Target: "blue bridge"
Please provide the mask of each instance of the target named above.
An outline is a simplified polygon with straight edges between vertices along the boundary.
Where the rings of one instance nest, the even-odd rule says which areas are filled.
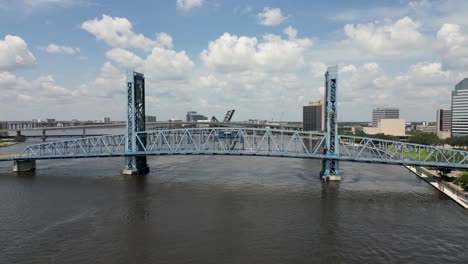
[[[402,142],[350,136],[338,134],[337,117],[337,101],[338,67],[330,67],[325,74],[325,89],[326,128],[324,132],[315,132],[263,128],[231,127],[215,127],[145,130],[144,76],[135,72],[127,74],[127,112],[126,133],[120,134],[78,138],[30,145],[20,154],[2,160],[11,160],[15,162],[14,171],[35,170],[35,160],[58,159],[125,157],[124,174],[137,174],[149,172],[146,160],[147,156],[173,155],[234,155],[316,159],[322,160],[322,178],[329,180],[340,180],[339,161],[436,167],[442,169],[468,169],[468,152],[435,146],[413,144]]]
[[[109,157],[166,155],[234,155],[321,159],[327,158],[342,161],[404,165],[427,166],[431,167],[461,169],[468,169],[468,152],[438,147],[406,143],[403,142],[339,135],[339,155],[332,157],[324,154],[325,143],[327,138],[327,133],[270,129],[244,128],[230,127],[232,128],[208,128],[166,129],[140,132],[136,134],[137,146],[142,150],[128,153],[125,149],[126,134],[122,134],[73,139],[30,145],[19,155],[14,157],[15,160],[32,160]]]

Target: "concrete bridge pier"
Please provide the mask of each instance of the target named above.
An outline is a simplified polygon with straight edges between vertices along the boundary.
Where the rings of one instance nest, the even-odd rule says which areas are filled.
[[[13,171],[16,172],[24,172],[35,171],[36,169],[36,160],[15,160],[14,162]]]
[[[126,166],[124,170],[122,172],[123,175],[139,175],[148,174],[150,170],[148,165],[147,162],[147,157],[145,156],[131,156],[125,158]]]

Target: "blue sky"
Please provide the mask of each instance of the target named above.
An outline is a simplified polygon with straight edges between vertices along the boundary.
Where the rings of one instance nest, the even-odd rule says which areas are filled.
[[[143,72],[147,79],[147,113],[157,115],[159,121],[174,118],[182,119],[186,111],[195,110],[207,115],[221,117],[227,109],[237,108],[235,120],[242,120],[252,118],[302,120],[302,106],[311,100],[321,99],[323,92],[323,73],[328,65],[338,64],[340,69],[340,120],[370,120],[372,107],[392,106],[400,108],[402,117],[408,120],[435,120],[435,109],[450,107],[450,92],[455,84],[468,75],[468,21],[466,17],[468,2],[460,0],[331,1],[248,1],[194,0],[140,1],[51,0],[0,0],[0,106],[0,120],[10,120],[52,117],[59,119],[101,119],[105,116],[123,120],[125,111],[124,87],[124,71],[134,69]]]

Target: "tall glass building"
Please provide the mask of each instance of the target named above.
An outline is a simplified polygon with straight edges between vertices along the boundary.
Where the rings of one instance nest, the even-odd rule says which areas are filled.
[[[309,105],[305,106],[303,106],[303,130],[306,131],[324,131],[325,129],[325,105],[324,100],[321,100],[317,101],[313,101],[309,102]]]
[[[464,136],[468,136],[468,78],[464,79],[455,86],[455,90],[452,93],[452,101],[451,105],[452,113],[452,124],[451,128],[453,137]]]

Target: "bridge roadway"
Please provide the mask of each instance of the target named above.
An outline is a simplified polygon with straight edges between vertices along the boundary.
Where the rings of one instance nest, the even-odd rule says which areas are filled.
[[[217,127],[215,126],[230,127],[242,127],[263,128],[267,127],[271,128],[284,129],[293,129],[295,130],[302,129],[302,126],[298,125],[289,125],[282,123],[268,123],[258,124],[243,122],[178,122],[174,122],[163,121],[159,122],[146,122],[146,128],[151,129],[165,127],[181,128],[183,126],[210,126]],[[80,129],[87,129],[110,128],[122,128],[126,126],[125,121],[120,123],[97,124],[89,125],[68,126],[58,127],[29,128],[7,130],[9,129],[4,129],[0,130],[0,132],[21,131],[46,131],[57,130]]]
[[[8,160],[24,161],[31,160],[116,157],[131,156],[174,155],[236,155],[278,157],[320,159],[331,159],[354,162],[422,166],[455,169],[468,169],[468,152],[464,151],[432,146],[413,144],[401,142],[349,136],[339,135],[339,154],[334,156],[325,156],[324,148],[327,137],[326,133],[274,129],[242,128],[228,127],[230,128],[199,128],[151,130],[137,133],[136,138],[138,151],[131,153],[125,152],[125,135],[123,134],[72,139],[29,145],[21,154],[7,158],[3,157],[3,161]]]

